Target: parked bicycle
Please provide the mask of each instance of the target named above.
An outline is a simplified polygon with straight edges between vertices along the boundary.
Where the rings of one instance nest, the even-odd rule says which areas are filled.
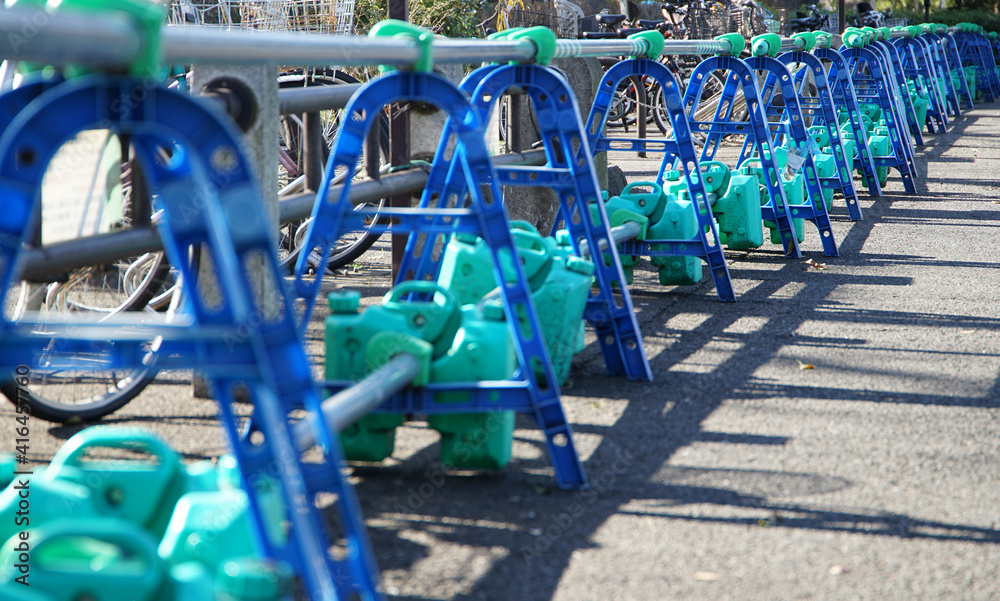
[[[809,6],[809,11],[808,16],[788,19],[787,24],[788,33],[791,34],[803,32],[811,32],[828,28],[830,25],[829,15],[822,12],[817,5],[814,4]]]
[[[851,24],[856,27],[869,27],[878,28],[885,27],[887,20],[892,17],[892,10],[888,9],[883,12],[876,10],[873,5],[867,2],[859,2],[856,8],[856,14],[852,18]]]

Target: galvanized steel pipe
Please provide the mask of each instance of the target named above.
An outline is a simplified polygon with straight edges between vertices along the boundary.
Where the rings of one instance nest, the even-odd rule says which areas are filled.
[[[615,244],[636,238],[641,232],[641,227],[636,221],[630,221],[622,225],[611,228],[612,238]],[[579,246],[580,255],[585,258],[590,257],[590,251],[588,241],[582,240]],[[608,244],[606,240],[602,240],[599,244],[599,250],[602,251],[608,249]]]
[[[22,279],[37,282],[47,282],[74,269],[106,263],[123,258],[163,250],[162,243],[156,230],[150,226],[97,235],[48,245],[42,248],[24,249],[21,254],[23,265]],[[412,170],[383,176],[380,181],[366,180],[354,183],[351,190],[351,202],[355,205],[378,200],[395,194],[420,191],[427,183],[427,173],[421,170]],[[315,193],[302,193],[279,201],[279,218],[281,223],[309,218],[316,199]],[[544,150],[534,150],[529,152],[496,156],[492,158],[496,165],[540,165],[545,163]],[[336,201],[343,189],[342,184],[330,187],[330,199]]]
[[[405,66],[415,64],[421,52],[415,43],[407,40],[353,36],[335,36],[295,32],[261,32],[245,29],[224,29],[192,26],[176,27],[163,27],[161,38],[161,63],[169,64],[215,63],[220,64],[330,65],[359,66],[378,64]],[[50,13],[16,8],[0,11],[0,58],[56,64],[77,63],[106,67],[125,67],[141,53],[143,42],[138,31],[126,18],[113,14],[94,16],[77,13]],[[534,44],[527,40],[440,39],[434,41],[433,60],[439,63],[475,63],[485,61],[531,61],[536,51]],[[642,55],[649,49],[643,40],[558,40],[555,54],[557,58],[609,55]],[[727,41],[666,40],[664,52],[671,54],[708,54],[729,52],[730,46]]]
[[[138,31],[132,22],[123,15],[105,13],[100,16],[77,13],[73,16],[51,14],[40,10],[17,8],[0,10],[0,59],[31,60],[57,65],[78,63],[107,68],[123,67],[140,54],[143,42]]]
[[[338,433],[398,392],[410,385],[420,372],[420,363],[412,354],[403,354],[398,355],[357,383],[325,400],[321,405],[321,414],[331,435]],[[306,418],[291,425],[292,437],[299,452],[304,452],[316,444],[315,434],[316,422],[319,416],[311,414]]]

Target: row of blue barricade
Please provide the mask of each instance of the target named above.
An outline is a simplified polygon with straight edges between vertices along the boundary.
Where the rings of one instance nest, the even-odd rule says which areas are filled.
[[[485,382],[426,382],[392,397],[377,412],[408,415],[526,413],[541,427],[560,487],[586,487],[587,480],[559,394],[564,372],[556,373],[533,297],[529,262],[515,260],[520,250],[501,200],[503,186],[538,186],[558,192],[562,247],[568,257],[587,247],[597,256],[582,316],[595,329],[609,375],[653,380],[627,285],[637,257],[652,256],[663,283],[690,283],[701,278],[701,262],[706,263],[720,300],[736,300],[723,249],[762,246],[765,224],[787,257],[801,257],[805,221],[816,225],[824,255],[838,255],[829,216],[835,193],[844,198],[850,220],[863,218],[852,176],[857,171],[870,196],[880,197],[892,169],[908,194],[917,193],[915,151],[926,133],[941,133],[980,96],[989,103],[1000,94],[993,39],[971,29],[951,33],[933,27],[903,32],[851,30],[837,51],[826,37],[802,33],[787,53],[777,35],[755,38],[750,58],[738,58],[742,44],[731,39],[730,52],[702,60],[684,91],[653,50],[621,61],[607,70],[585,120],[564,76],[543,64],[485,65],[457,86],[430,71],[391,71],[365,84],[350,101],[317,198],[305,247],[327,256],[343,232],[368,227],[376,216],[348,201],[367,133],[388,102],[425,102],[439,107],[449,117],[417,208],[382,208],[378,219],[391,218],[393,233],[411,233],[398,281],[438,279],[444,254],[430,251],[457,237],[486,245],[519,369],[510,378]],[[313,434],[322,456],[304,459],[290,433],[296,409],[319,415],[321,396],[301,340],[322,282],[308,275],[303,253],[292,290],[286,293],[268,225],[235,126],[213,108],[184,95],[129,77],[94,74],[68,80],[42,76],[0,97],[0,269],[5,290],[16,280],[18,256],[29,236],[46,166],[63,142],[85,129],[108,128],[130,137],[165,215],[157,224],[169,259],[187,283],[198,279],[186,259],[195,248],[213,259],[223,300],[209,303],[198,294],[188,294],[177,318],[162,323],[114,318],[101,323],[0,321],[0,365],[8,369],[52,356],[50,342],[56,338],[67,366],[82,356],[106,366],[135,367],[148,357],[148,341],[156,338],[158,368],[198,368],[209,377],[238,468],[232,476],[246,492],[245,528],[255,556],[282,560],[301,578],[312,599],[379,598],[377,573],[354,492],[340,470],[344,458],[335,432],[317,418]],[[516,87],[532,100],[545,155],[543,166],[495,167],[486,148],[484,126],[500,95]],[[666,139],[610,138],[603,128],[619,82],[632,75],[651,80],[661,89],[672,132]],[[603,199],[592,160],[595,152],[660,152],[664,157],[656,176],[616,197]],[[336,557],[326,552],[332,542],[315,499],[330,492],[336,495],[337,515],[348,553]],[[238,397],[252,400],[255,436],[247,435],[232,407]],[[738,163],[730,166],[715,159],[723,140],[742,139]],[[721,72],[724,88],[703,119],[705,81]],[[171,567],[168,575],[179,598],[190,598],[194,580]],[[259,586],[274,574],[257,565],[237,588]],[[613,226],[638,224],[636,239],[615,244]],[[260,269],[284,301],[276,306],[261,293]],[[86,497],[89,478],[74,472],[75,493]],[[335,199],[326,183],[343,172],[343,189]],[[102,502],[97,510],[114,516],[116,503]],[[305,299],[305,315],[293,313],[294,299]],[[381,350],[390,357],[397,342],[388,340]],[[348,387],[350,383],[324,382],[326,390]],[[414,298],[434,288],[410,286]],[[536,30],[539,48],[553,43]],[[436,398],[462,392],[446,404]],[[75,574],[77,585],[91,576]]]

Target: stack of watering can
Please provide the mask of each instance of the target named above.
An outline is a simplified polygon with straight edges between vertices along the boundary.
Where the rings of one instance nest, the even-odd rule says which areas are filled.
[[[796,148],[794,152],[784,146],[775,147],[774,159],[785,194],[786,199],[789,205],[801,205],[806,203],[806,196],[805,177],[801,170],[804,153],[811,150],[800,150]],[[744,162],[739,169],[740,174],[754,177],[760,188],[765,189],[765,172],[759,158],[752,158]],[[796,238],[801,243],[804,239],[804,218],[794,218],[795,209],[792,209],[793,216],[792,223]],[[772,244],[781,244],[780,234],[776,223],[767,220],[762,223],[770,230],[770,240]],[[765,193],[762,197],[763,204],[769,201]],[[765,147],[764,151],[765,155],[769,156],[770,149]],[[819,156],[819,152],[814,152],[814,157]]]
[[[360,294],[352,291],[335,292],[329,296],[331,313],[326,322],[326,376],[328,380],[358,380],[402,352],[411,353],[427,366],[414,384],[491,381],[511,379],[518,365],[505,313],[498,296],[492,252],[480,236],[458,232],[445,247],[437,282],[409,281],[397,285],[379,305],[359,312]],[[572,248],[540,233],[525,222],[513,222],[511,231],[529,286],[556,377],[563,383],[567,380],[573,355],[582,349],[583,317],[594,272],[594,263],[572,254]],[[456,413],[428,415],[428,426],[441,434],[441,462],[447,467],[474,469],[501,469],[510,459],[515,414],[509,410],[482,413]],[[370,413],[340,433],[348,460],[380,462],[393,454],[396,428],[405,423],[406,416],[393,413]],[[471,399],[470,391],[437,392],[435,403],[462,402]],[[504,267],[506,281],[514,279],[513,266]]]
[[[698,221],[686,182],[680,170],[665,171],[663,185],[648,181],[630,183],[619,196],[605,197],[605,209],[612,227],[632,221],[640,225],[639,240],[676,240],[693,238],[698,232]],[[763,244],[759,190],[751,178],[732,173],[725,165],[716,161],[701,161],[700,172],[713,216],[716,221],[722,243],[733,249],[755,248]],[[700,282],[703,274],[702,259],[696,256],[672,256],[654,255],[649,259],[658,270],[660,285],[690,285]],[[638,256],[620,255],[627,282],[632,282],[634,268],[639,260]],[[591,213],[597,215],[597,207],[592,205]],[[650,250],[660,250],[654,243]]]
[[[891,148],[891,143],[889,130],[883,120],[881,107],[871,103],[862,103],[860,106],[862,122],[868,133],[868,144],[871,154],[874,158],[889,157]],[[846,150],[848,141],[854,142],[852,149],[854,153],[846,156],[857,158],[856,142],[850,127],[849,118],[845,110],[841,109],[838,114],[841,126],[841,131]],[[875,170],[880,186],[885,186],[888,180],[889,166],[877,166]],[[855,172],[863,177],[862,169],[858,168]]]
[[[94,427],[82,431],[65,443],[47,468],[36,468],[30,476],[17,474],[0,496],[0,540],[5,541],[0,552],[0,585],[7,590],[2,598],[26,601],[118,601],[125,598],[143,601],[284,601],[291,598],[293,579],[290,568],[254,554],[255,544],[246,494],[240,486],[239,470],[231,457],[221,457],[218,466],[206,461],[184,466],[174,451],[152,433],[130,428]],[[255,488],[270,518],[268,536],[281,541],[285,536],[280,526],[286,516],[277,483],[255,483]],[[88,460],[88,454],[109,448],[143,453],[151,460]],[[30,511],[15,519],[26,490],[30,496]],[[28,587],[11,586],[19,577],[27,580]]]

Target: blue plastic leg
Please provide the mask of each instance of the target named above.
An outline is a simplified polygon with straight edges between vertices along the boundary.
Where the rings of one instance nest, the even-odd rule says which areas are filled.
[[[381,209],[378,215],[398,221],[392,226],[395,233],[414,233],[407,246],[407,257],[399,273],[419,278],[435,270],[435,263],[423,256],[433,252],[432,246],[418,245],[418,240],[433,241],[440,235],[467,232],[481,236],[490,249],[494,264],[494,276],[497,282],[507,281],[500,268],[505,263],[514,271],[515,279],[499,288],[520,366],[518,380],[494,384],[465,383],[469,391],[487,387],[498,392],[523,383],[530,402],[515,409],[533,415],[545,434],[547,446],[561,488],[586,487],[587,479],[573,442],[572,431],[562,407],[559,388],[546,348],[522,265],[512,258],[517,256],[506,213],[501,202],[500,188],[485,144],[482,123],[477,112],[460,90],[441,76],[431,73],[396,71],[368,82],[353,96],[344,113],[357,117],[345,120],[335,141],[314,210],[305,248],[318,250],[325,259],[342,230],[361,229],[373,212],[356,211],[347,199],[365,136],[386,103],[404,101],[424,102],[437,106],[449,116],[445,132],[433,160],[430,176],[418,209]],[[315,286],[306,280],[304,260],[299,262],[296,275],[297,289],[307,302],[307,312],[315,304]],[[348,171],[340,198],[330,200],[328,182],[340,167]],[[421,395],[419,413],[450,412],[452,408],[434,402],[431,396]],[[518,326],[522,318],[527,322],[527,329]],[[455,138],[453,151],[448,147],[450,138]],[[536,369],[542,372],[541,379],[535,376]]]
[[[341,457],[324,426],[317,426],[323,462],[305,466],[291,449],[288,415],[297,407],[317,411],[320,397],[311,379],[309,363],[286,299],[265,298],[251,282],[243,265],[257,262],[278,295],[282,292],[270,222],[266,218],[234,125],[217,108],[201,104],[185,94],[149,85],[145,80],[96,76],[81,77],[51,88],[19,112],[0,137],[0,191],[5,217],[0,223],[0,272],[5,290],[15,276],[12,260],[29,234],[45,169],[60,146],[79,131],[104,127],[129,136],[165,216],[157,225],[171,264],[181,271],[189,289],[196,286],[195,274],[188,262],[188,251],[197,247],[215,263],[220,302],[208,307],[198,294],[189,294],[181,307],[178,326],[147,317],[148,324],[116,317],[93,324],[46,324],[46,334],[41,338],[0,316],[0,363],[10,365],[9,347],[25,353],[18,358],[38,357],[53,337],[60,339],[67,358],[89,347],[88,365],[130,368],[139,366],[146,353],[140,351],[144,341],[159,336],[164,366],[205,370],[219,398],[225,429],[235,452],[251,508],[257,552],[288,562],[303,580],[313,599],[378,598],[376,570],[353,491],[341,473]],[[277,478],[288,513],[288,536],[284,542],[269,539],[252,485],[267,473]],[[254,418],[265,426],[266,438],[259,444],[242,440],[229,408],[236,398],[228,384],[238,382],[255,400]],[[314,501],[320,491],[336,494],[343,535],[351,552],[344,561],[329,558],[330,541]],[[174,151],[168,162],[161,159],[164,146]]]
[[[898,108],[893,99],[892,82],[884,72],[881,57],[869,48],[860,48],[854,49],[842,48],[840,52],[848,61],[859,102],[865,102],[879,105],[889,133],[892,150],[891,156],[873,159],[876,166],[888,166],[895,169],[899,172],[907,193],[916,194],[914,169],[906,138],[906,125],[899,115]]]
[[[881,187],[875,172],[875,167],[872,154],[868,144],[868,133],[861,120],[861,113],[854,85],[851,78],[850,69],[846,60],[840,53],[832,49],[814,49],[813,54],[822,60],[829,61],[830,65],[827,75],[828,81],[832,82],[831,91],[835,105],[845,107],[858,152],[858,156],[854,161],[855,168],[861,169],[864,181],[871,197],[882,197]]]
[[[965,101],[967,110],[972,110],[974,107],[974,102],[963,67],[963,60],[959,52],[959,45],[955,38],[952,34],[941,34],[944,54],[948,57],[949,68],[958,70],[958,79],[960,86],[957,91],[961,99]]]
[[[768,214],[763,218],[774,221],[777,225],[785,255],[788,259],[802,257],[792,225],[792,215],[772,153],[764,152],[771,141],[755,73],[744,61],[731,57],[718,56],[705,59],[692,72],[688,87],[685,93],[683,106],[688,116],[691,132],[703,132],[707,137],[700,160],[712,160],[718,145],[715,141],[726,135],[740,135],[745,136],[738,167],[754,153],[760,158],[769,199],[762,212]],[[723,71],[726,75],[722,99],[711,121],[699,121],[694,117],[702,101],[702,94],[708,75],[715,71]],[[749,123],[732,120],[732,102],[738,91],[742,92],[747,107]]]
[[[698,161],[690,134],[688,118],[682,107],[679,86],[668,68],[661,63],[646,59],[630,59],[618,63],[608,70],[602,79],[587,121],[586,131],[589,136],[589,147],[592,153],[614,150],[660,152],[664,155],[658,175],[658,183],[662,183],[662,176],[667,166],[679,162],[695,209],[699,227],[695,237],[688,240],[646,240],[638,247],[636,254],[649,256],[655,248],[658,255],[677,256],[699,256],[707,263],[720,301],[735,301],[735,295],[721,245],[718,230],[699,174]],[[655,81],[663,93],[664,105],[673,126],[673,139],[655,141],[617,138],[611,140],[604,135],[604,126],[618,83],[630,76],[648,77]]]
[[[808,68],[796,72],[796,81],[804,84],[806,80],[805,73],[811,72],[818,92],[815,98],[799,94],[799,102],[803,117],[809,116],[813,118],[813,124],[825,127],[829,138],[836,164],[836,176],[829,178],[820,178],[823,186],[831,185],[843,194],[851,221],[863,219],[856,192],[853,183],[852,171],[853,161],[846,157],[842,143],[838,121],[827,75],[821,60],[806,52],[796,51],[782,54],[777,59],[785,65],[796,64],[804,65]]]
[[[748,66],[758,72],[766,74],[765,83],[761,90],[764,98],[768,98],[768,90],[780,90],[783,98],[783,106],[775,106],[773,102],[768,102],[765,110],[769,116],[780,116],[783,120],[783,127],[777,129],[769,141],[769,147],[772,153],[782,142],[781,138],[787,137],[789,143],[803,150],[811,148],[811,139],[806,131],[802,114],[799,107],[799,100],[792,76],[781,61],[768,57],[751,57],[745,61]],[[802,166],[809,202],[804,205],[793,205],[789,207],[793,216],[811,221],[815,224],[819,232],[825,255],[832,256],[839,255],[824,201],[819,176],[814,163],[813,153],[807,152]]]

